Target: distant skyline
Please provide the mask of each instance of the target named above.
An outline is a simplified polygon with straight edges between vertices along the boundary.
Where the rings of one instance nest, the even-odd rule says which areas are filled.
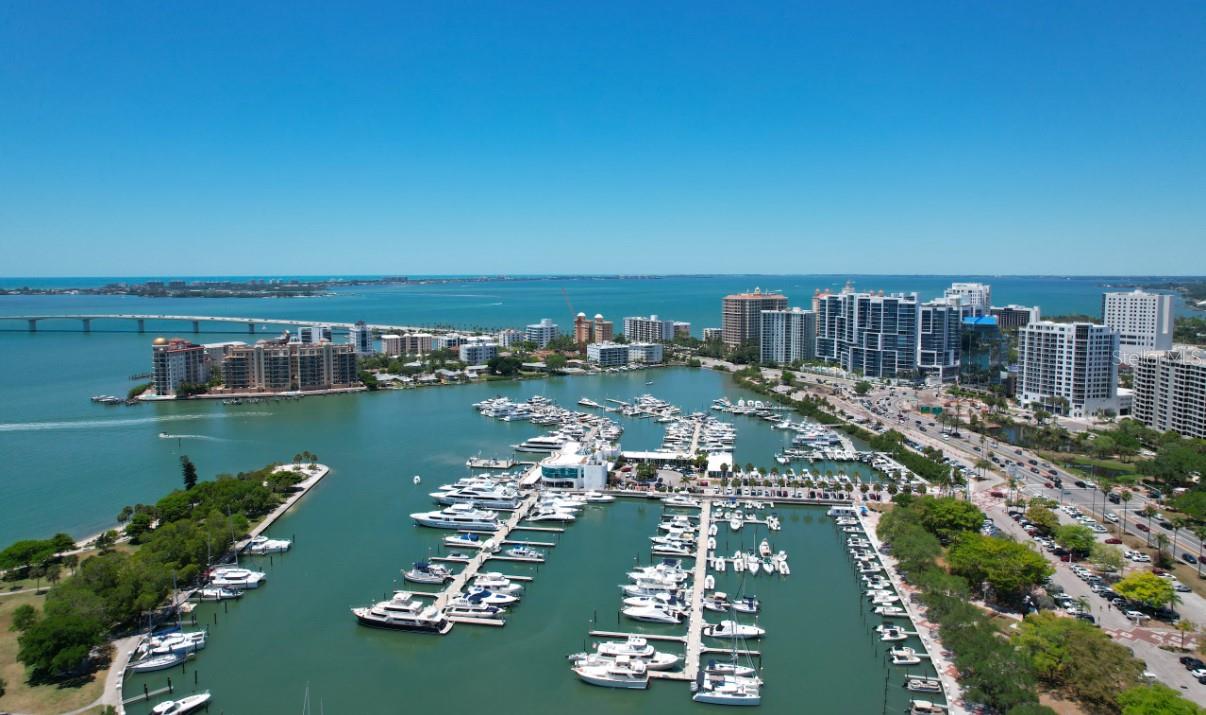
[[[872,1],[817,6],[801,3],[418,3],[346,6],[307,2],[220,6],[210,4],[8,3],[0,10],[0,273],[20,277],[531,274],[960,275],[1176,276],[1206,271],[1206,3],[1173,1],[1156,6],[1117,2],[904,4]]]

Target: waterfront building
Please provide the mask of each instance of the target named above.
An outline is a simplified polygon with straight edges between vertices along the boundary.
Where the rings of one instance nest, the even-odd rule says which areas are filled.
[[[628,358],[629,362],[649,364],[654,364],[661,363],[664,358],[664,352],[663,345],[659,343],[641,342],[633,342],[628,345]]]
[[[704,328],[702,332],[702,338],[705,342],[710,341],[723,339],[723,328]]]
[[[431,350],[454,350],[471,341],[468,337],[457,333],[444,333],[446,334],[435,335],[431,337]]]
[[[525,341],[535,344],[537,348],[544,348],[559,335],[559,328],[551,319],[545,318],[538,323],[526,325],[524,336]]]
[[[1176,345],[1170,350],[1144,352],[1138,355],[1134,364],[1134,388],[1132,416],[1151,428],[1162,431],[1172,430],[1188,438],[1206,439],[1206,349],[1187,345]]]
[[[674,321],[661,319],[656,314],[647,317],[639,316],[624,317],[624,336],[631,342],[668,342],[673,340],[675,332]]]
[[[395,334],[386,334],[381,336],[382,351],[386,356],[395,357],[405,354],[402,344],[402,336]]]
[[[482,340],[476,340],[465,343],[459,346],[458,353],[458,357],[460,361],[468,365],[480,365],[485,363],[497,356],[499,346],[495,343]]]
[[[160,336],[152,342],[152,381],[156,395],[164,396],[174,395],[182,384],[205,384],[209,378],[208,364],[205,347],[177,338],[167,339]]]
[[[595,314],[593,321],[593,325],[592,342],[608,342],[614,339],[614,325],[613,321],[605,320],[602,314]]]
[[[400,336],[400,354],[409,355],[425,354],[432,351],[432,344],[433,336],[428,333],[421,333],[408,333]]]
[[[587,345],[587,360],[601,367],[614,367],[626,365],[629,361],[629,345],[608,342],[600,342]]]
[[[595,490],[605,489],[611,466],[604,451],[586,447],[580,443],[571,441],[564,444],[559,451],[540,461],[540,477],[543,484],[550,487]]]
[[[966,309],[964,317],[970,317],[988,315],[991,308],[991,285],[975,282],[955,282],[945,290],[945,298],[950,299],[958,298],[962,306]]]
[[[300,326],[298,334],[297,341],[305,344],[313,344],[325,341],[332,342],[332,328],[328,325]]]
[[[353,345],[324,342],[315,344],[293,343],[283,339],[258,341],[253,345],[241,345],[228,347],[221,365],[225,392],[265,392],[308,391],[352,387],[357,383],[357,356]]]
[[[364,321],[356,321],[353,326],[349,330],[349,343],[353,346],[354,352],[358,355],[370,355],[374,353],[374,342],[372,330],[367,325]]]
[[[994,306],[990,308],[990,314],[998,319],[998,326],[1001,331],[1014,331],[1032,322],[1038,322],[1041,318],[1041,312],[1038,306],[1030,307],[1013,304],[1005,306]]]
[[[506,328],[498,332],[496,337],[498,345],[504,348],[508,348],[524,340],[524,335],[521,331],[511,328]]]
[[[760,362],[767,364],[788,365],[798,360],[813,360],[816,355],[816,312],[796,307],[784,310],[769,310],[761,312],[760,341]]]
[[[963,318],[960,334],[959,383],[963,385],[987,388],[1003,384],[1005,369],[1009,354],[1009,339],[1001,332],[996,316],[990,316],[968,317]]]
[[[760,341],[761,313],[766,310],[785,310],[788,306],[788,299],[783,294],[764,293],[756,288],[754,292],[729,295],[722,300],[722,338],[728,346],[735,347],[747,344],[758,345]]]
[[[1038,405],[1051,412],[1076,417],[1088,416],[1117,409],[1118,364],[1115,358],[1118,346],[1118,334],[1107,326],[1084,322],[1062,323],[1040,321],[1028,324],[1019,330],[1020,372],[1016,395],[1023,404]]]
[[[918,314],[918,368],[923,374],[936,378],[940,381],[950,381],[957,378],[960,364],[960,330],[965,311],[961,298],[957,295],[921,304]],[[955,286],[981,284],[960,284]]]
[[[574,319],[573,330],[573,334],[575,343],[581,350],[587,343],[591,342],[591,335],[593,327],[593,323],[587,319],[585,312],[579,312]]]
[[[916,294],[893,294],[857,292],[849,284],[839,293],[818,293],[813,300],[817,324],[816,352],[818,358],[838,364],[842,369],[871,377],[912,377],[916,375],[918,346],[918,302]]]
[[[1155,350],[1169,350],[1172,346],[1173,322],[1173,298],[1172,294],[1150,293],[1138,289],[1128,292],[1107,292],[1103,294],[1102,309],[1103,323],[1119,333],[1119,360],[1126,364],[1142,353]]]
[[[673,325],[674,337],[675,339],[682,338],[689,338],[691,335],[691,326],[690,322],[684,321],[674,321]]]

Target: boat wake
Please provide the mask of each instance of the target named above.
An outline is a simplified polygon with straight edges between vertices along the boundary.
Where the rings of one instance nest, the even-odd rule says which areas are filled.
[[[121,427],[144,424],[215,419],[270,416],[272,413],[264,411],[241,411],[237,413],[224,413],[181,415],[169,415],[141,418],[102,420],[89,420],[34,422],[0,423],[0,432],[14,432],[82,429]]]
[[[231,441],[228,439],[206,435],[186,434],[171,434],[166,432],[158,434],[160,439],[190,439],[210,441]]]

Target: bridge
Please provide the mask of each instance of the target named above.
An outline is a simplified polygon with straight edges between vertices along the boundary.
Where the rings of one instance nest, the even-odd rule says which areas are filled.
[[[199,334],[202,322],[237,324],[246,325],[248,332],[254,334],[258,325],[287,326],[304,326],[321,325],[342,330],[349,330],[356,324],[349,322],[252,317],[145,314],[60,314],[56,315],[0,315],[0,321],[25,321],[30,332],[37,332],[39,323],[46,321],[80,321],[83,332],[91,332],[93,321],[132,321],[136,323],[138,332],[145,332],[146,321],[158,321],[191,323],[192,332]],[[417,326],[378,324],[366,324],[375,332],[417,332],[440,333],[453,332],[449,329],[424,328]]]

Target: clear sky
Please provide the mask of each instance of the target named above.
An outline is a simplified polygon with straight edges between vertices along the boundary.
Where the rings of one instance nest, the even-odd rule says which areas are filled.
[[[544,2],[234,3],[11,0],[0,5],[0,275],[646,272],[1206,274],[1206,2],[1049,2]]]

